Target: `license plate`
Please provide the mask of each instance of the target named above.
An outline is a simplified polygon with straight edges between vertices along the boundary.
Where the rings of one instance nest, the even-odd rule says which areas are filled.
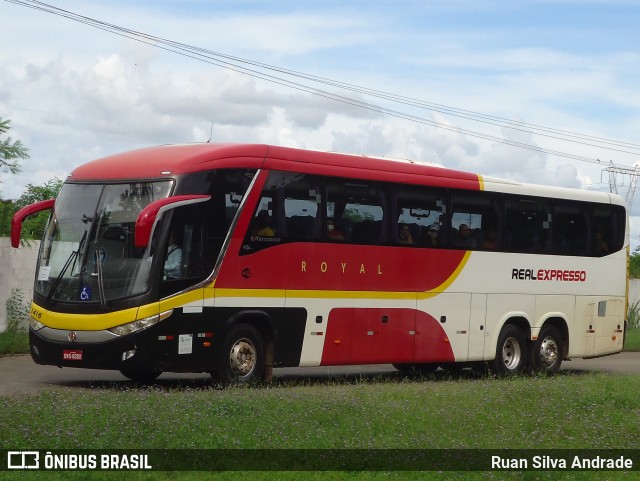
[[[63,353],[63,360],[68,361],[82,361],[83,357],[83,351],[81,350],[64,350]]]

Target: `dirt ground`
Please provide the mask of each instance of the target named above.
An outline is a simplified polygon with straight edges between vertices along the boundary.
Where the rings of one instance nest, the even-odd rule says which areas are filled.
[[[67,368],[62,369],[54,366],[43,366],[35,364],[29,355],[0,357],[0,396],[17,396],[25,394],[35,394],[43,390],[66,388],[89,388],[93,386],[116,386],[131,383],[117,371],[109,371]],[[354,376],[383,377],[394,378],[400,374],[390,365],[374,365],[372,366],[354,366],[330,368],[325,367],[299,368],[282,368],[274,370],[274,380],[278,380],[303,378],[311,382],[328,377],[347,379]],[[604,372],[614,374],[640,374],[640,352],[631,353],[625,352],[610,356],[594,359],[563,361],[562,370],[572,372]],[[186,374],[164,373],[157,380],[158,385],[176,385],[207,386],[210,382],[210,377],[206,374]]]

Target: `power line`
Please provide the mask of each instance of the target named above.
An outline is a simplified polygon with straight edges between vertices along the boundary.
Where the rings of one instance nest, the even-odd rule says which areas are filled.
[[[4,0],[8,2],[59,16],[183,56],[293,89],[367,110],[458,133],[481,139],[547,154],[593,164],[601,163],[598,159],[546,148],[451,125],[325,90],[300,82],[308,81],[400,104],[486,124],[529,133],[557,140],[634,155],[640,155],[640,145],[527,123],[515,121],[495,116],[421,100],[304,73],[197,47],[144,33],[84,16],[35,0]],[[291,80],[274,74],[285,75],[298,80]]]

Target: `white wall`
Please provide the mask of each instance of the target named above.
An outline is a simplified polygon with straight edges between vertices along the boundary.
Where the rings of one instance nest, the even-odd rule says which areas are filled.
[[[22,290],[24,300],[30,305],[31,300],[33,293],[33,288],[35,272],[35,268],[40,241],[29,241],[30,246],[22,246],[18,249],[11,248],[10,239],[3,236],[0,240],[0,332],[4,332],[7,327],[7,313],[6,304],[14,288]]]

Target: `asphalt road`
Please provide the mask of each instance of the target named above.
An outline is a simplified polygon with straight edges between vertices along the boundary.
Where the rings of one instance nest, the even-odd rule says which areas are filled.
[[[43,366],[35,364],[29,355],[0,357],[0,396],[17,396],[27,394],[36,394],[44,390],[77,388],[110,387],[117,388],[136,384],[115,371],[109,371],[66,368],[62,369],[52,366]],[[400,374],[390,365],[367,366],[292,368],[274,369],[274,382],[286,382],[290,380],[304,381],[305,383],[324,382],[328,377],[340,382],[348,382],[358,377],[397,379]],[[614,374],[640,374],[640,352],[631,353],[625,352],[611,356],[585,360],[579,359],[563,362],[561,371],[570,373],[593,372],[602,372]],[[161,386],[174,387],[186,386],[203,388],[210,385],[210,377],[206,374],[187,374],[163,373],[156,382]],[[447,375],[438,371],[434,380]]]

